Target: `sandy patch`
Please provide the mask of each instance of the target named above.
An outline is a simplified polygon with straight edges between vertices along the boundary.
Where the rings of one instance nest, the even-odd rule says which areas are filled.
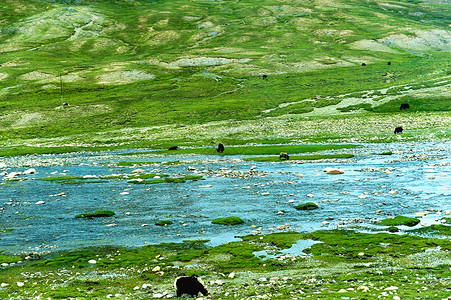
[[[385,44],[372,40],[361,40],[350,44],[349,46],[351,49],[366,50],[382,52],[394,53],[399,52]]]
[[[4,73],[1,73],[0,71],[0,81],[4,80],[7,76],[8,78],[8,75]]]
[[[13,128],[22,127],[35,124],[41,121],[42,119],[42,114],[35,112],[37,113],[21,113],[17,115],[16,114],[17,120],[11,125]]]
[[[216,57],[218,58],[208,57],[198,57],[194,58],[183,58],[175,61],[168,64],[170,67],[177,67],[175,68],[184,67],[201,67],[218,66],[225,65],[233,63],[246,63],[251,61],[251,59],[232,59],[224,58]]]
[[[451,30],[443,30],[435,29],[428,31],[424,30],[420,31],[415,31],[415,36],[410,36],[402,34],[394,35],[378,40],[382,43],[388,46],[418,51],[437,50],[447,51],[451,51]]]
[[[20,76],[20,79],[24,80],[33,81],[49,82],[58,80],[57,79],[57,77],[51,74],[37,71],[34,71],[30,72]]]
[[[148,37],[147,45],[156,45],[168,43],[180,38],[181,35],[177,32],[173,30],[165,30],[167,31],[163,31],[155,32]]]
[[[129,71],[117,71],[104,74],[97,77],[97,79],[99,84],[114,85],[126,84],[135,82],[140,81],[151,80],[155,78],[155,76],[142,71],[134,70]]]

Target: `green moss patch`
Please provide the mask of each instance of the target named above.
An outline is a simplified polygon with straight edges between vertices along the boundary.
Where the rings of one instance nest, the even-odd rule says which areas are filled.
[[[435,234],[451,236],[451,226],[447,225],[437,224],[435,224],[430,226],[411,230],[411,232],[418,233]]]
[[[394,218],[389,218],[382,220],[377,223],[378,225],[393,226],[402,226],[402,225],[411,227],[416,225],[421,222],[420,221],[420,220],[416,218],[407,217],[403,216],[397,216]]]
[[[291,155],[289,160],[291,161],[296,160],[313,160],[332,159],[345,159],[354,157],[354,155],[350,154],[339,154],[331,155],[333,154],[329,155]],[[245,161],[280,161],[281,159],[277,156],[268,156],[264,157],[254,157],[242,159]]]
[[[104,211],[100,211],[88,213],[80,214],[76,215],[75,218],[89,218],[106,217],[110,217],[115,215],[115,213],[111,211],[106,210]]]
[[[230,217],[220,218],[215,219],[210,223],[214,224],[229,225],[236,225],[243,224],[244,222],[242,219],[236,216],[228,216]]]
[[[307,202],[309,203],[300,204],[296,206],[295,205],[295,209],[300,210],[312,210],[317,209],[320,207],[317,204],[312,202]]]
[[[172,224],[174,223],[170,220],[163,220],[156,222],[155,225],[160,226],[167,226]]]

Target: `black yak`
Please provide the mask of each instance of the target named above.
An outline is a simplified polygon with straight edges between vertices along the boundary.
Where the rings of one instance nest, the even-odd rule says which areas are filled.
[[[221,144],[218,145],[217,152],[220,153],[224,152],[224,148],[225,149],[223,144],[219,143]]]
[[[195,275],[193,275],[189,277],[187,276],[177,277],[174,283],[174,286],[176,290],[176,297],[180,297],[184,294],[186,294],[193,297],[197,297],[198,293],[202,293],[204,296],[208,295],[208,290],[205,288],[203,283],[201,279]]]
[[[394,131],[394,134],[402,133],[403,132],[403,128],[401,127],[396,127]]]
[[[400,106],[400,110],[410,109],[410,105],[407,103],[402,103]]]
[[[281,152],[279,156],[280,160],[289,160],[289,154],[285,152]]]

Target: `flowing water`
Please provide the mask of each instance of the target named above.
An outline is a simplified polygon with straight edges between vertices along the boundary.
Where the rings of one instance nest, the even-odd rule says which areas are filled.
[[[0,186],[0,249],[10,253],[51,251],[98,245],[116,245],[133,247],[162,242],[179,242],[190,239],[210,240],[210,245],[216,245],[237,239],[239,235],[295,230],[302,232],[360,225],[360,230],[375,227],[374,222],[391,216],[401,215],[414,217],[417,212],[425,212],[418,227],[438,222],[451,207],[450,177],[451,173],[450,142],[417,142],[413,143],[365,144],[357,148],[332,151],[326,153],[353,153],[355,158],[313,162],[292,161],[270,162],[244,162],[240,156],[159,155],[147,152],[124,156],[125,151],[26,156],[0,159],[0,166],[3,179]],[[173,177],[188,175],[202,175],[204,180],[181,183],[135,184],[127,180],[106,180],[99,182],[95,178],[117,174],[131,174],[137,167],[149,173],[164,174]],[[117,214],[113,217],[87,219],[75,218],[76,214],[109,209]],[[212,219],[236,215],[246,222],[241,225],[232,226],[211,224]],[[52,176],[87,176],[93,178],[80,180],[75,184],[64,184],[60,181],[44,181],[40,179]],[[319,209],[308,211],[295,210],[294,205],[313,201],[319,205]],[[145,166],[119,167],[116,163],[122,161],[156,162]],[[6,180],[12,172],[22,172],[31,168],[35,168],[36,174],[14,176],[14,180]],[[345,170],[343,174],[333,175],[322,172],[328,166]],[[167,226],[156,226],[155,221],[170,220],[174,223]],[[173,164],[161,164],[165,161],[179,161]],[[390,150],[393,155],[379,155]]]

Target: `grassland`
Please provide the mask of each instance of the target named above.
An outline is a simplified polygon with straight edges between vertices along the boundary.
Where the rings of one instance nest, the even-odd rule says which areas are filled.
[[[166,147],[172,144],[205,146],[213,141],[234,144],[265,142],[339,141],[355,138],[359,140],[392,140],[392,126],[408,123],[405,139],[450,138],[450,71],[449,56],[451,39],[448,18],[451,13],[448,3],[417,1],[291,1],[190,1],[182,0],[160,1],[68,1],[18,0],[0,3],[0,54],[0,144],[5,148],[30,146],[139,147]],[[331,125],[308,131],[310,124],[326,124],[331,118],[342,125],[338,133]],[[412,103],[409,111],[398,111],[401,102]]]
[[[98,248],[86,248],[46,255],[28,254],[13,256],[0,255],[0,260],[5,264],[0,270],[0,296],[4,299],[41,297],[55,299],[71,297],[81,299],[147,299],[160,296],[174,297],[173,279],[182,274],[197,274],[203,278],[211,294],[205,299],[256,299],[262,297],[273,299],[338,299],[342,297],[352,297],[360,299],[376,299],[383,297],[414,299],[446,299],[450,294],[450,274],[449,265],[451,244],[449,240],[432,237],[421,237],[404,234],[399,235],[386,233],[364,234],[346,230],[332,230],[309,233],[286,232],[262,236],[254,235],[244,237],[242,241],[211,247],[206,246],[204,241],[188,241],[178,244],[170,243],[148,246],[137,249],[108,247]],[[304,253],[293,255],[283,253],[283,249],[287,249],[300,240],[306,239],[316,241],[311,247],[303,250],[308,256]],[[431,227],[430,235],[450,234],[448,226],[446,231],[438,232]],[[272,258],[267,258],[263,255],[255,255],[264,251],[272,254]]]

